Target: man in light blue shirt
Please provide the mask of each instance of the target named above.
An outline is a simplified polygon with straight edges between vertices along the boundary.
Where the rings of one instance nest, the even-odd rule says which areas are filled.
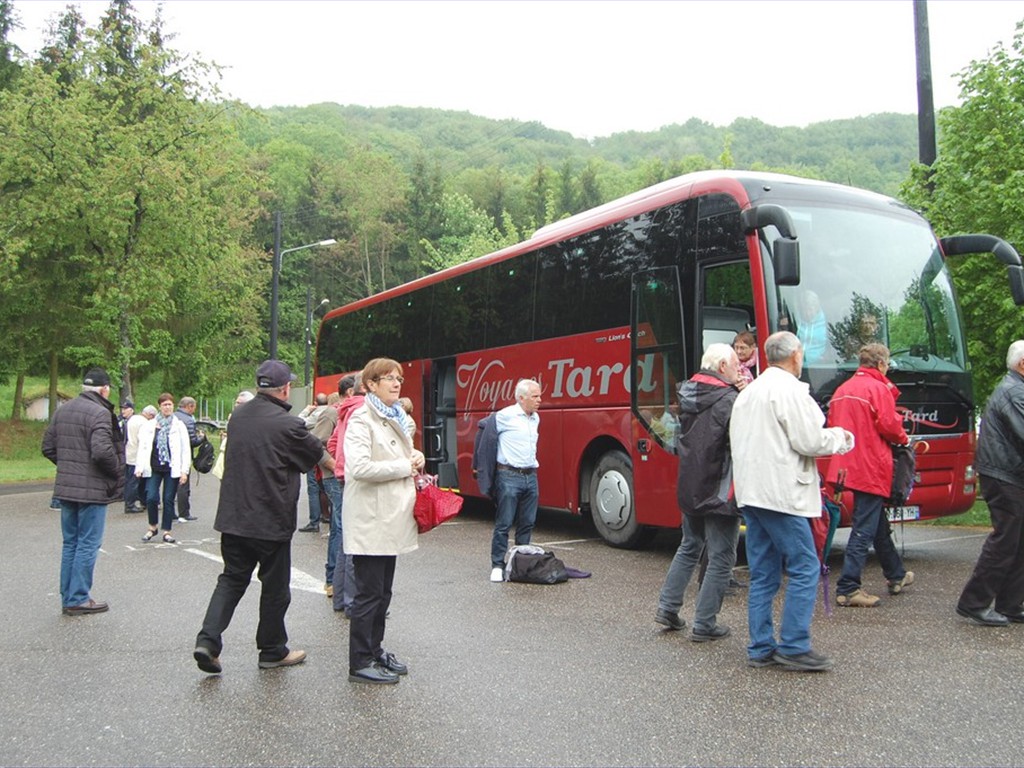
[[[535,380],[521,379],[515,387],[516,403],[496,413],[496,429],[498,437],[496,482],[497,508],[491,551],[492,569],[490,579],[493,583],[503,581],[504,560],[508,546],[509,530],[515,525],[515,545],[529,544],[535,523],[539,496],[537,478],[537,447],[539,423],[538,409],[541,402],[541,388]]]

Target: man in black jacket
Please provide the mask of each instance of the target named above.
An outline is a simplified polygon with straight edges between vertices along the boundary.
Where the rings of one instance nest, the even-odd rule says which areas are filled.
[[[1007,373],[989,398],[981,423],[975,463],[979,476],[981,492],[989,508],[993,529],[984,544],[971,578],[964,587],[956,608],[956,613],[981,626],[1006,626],[1011,622],[1024,624],[1024,340],[1017,340],[1010,345],[1007,355]]]
[[[691,639],[696,642],[711,641],[728,636],[731,628],[716,621],[735,564],[740,518],[732,488],[732,468],[729,441],[729,424],[732,408],[738,394],[739,360],[734,350],[727,344],[716,343],[708,346],[701,361],[701,371],[679,386],[678,399],[680,408],[678,434],[679,467],[677,498],[683,516],[682,525],[683,537],[671,564],[660,594],[655,621],[673,630],[681,630],[687,625],[678,615],[687,585],[706,545],[708,549],[708,567],[697,598]]]
[[[54,496],[60,503],[63,540],[60,581],[63,614],[78,615],[106,612],[108,603],[94,600],[90,595],[96,558],[102,542],[108,504],[122,498],[125,481],[124,437],[119,427],[113,404],[109,399],[111,389],[109,375],[102,368],[93,368],[86,373],[80,395],[57,410],[45,432],[42,443],[42,454],[57,466]]]
[[[222,669],[219,657],[222,647],[222,636],[257,567],[262,586],[256,639],[259,652],[259,667],[263,669],[295,665],[305,661],[305,651],[288,649],[284,618],[290,601],[291,540],[295,529],[301,475],[323,459],[325,468],[333,470],[334,460],[325,453],[322,442],[308,431],[301,419],[289,414],[290,384],[295,378],[286,364],[277,360],[266,360],[256,371],[258,391],[256,397],[233,411],[230,426],[230,445],[225,454],[225,464],[214,528],[221,533],[221,547],[224,569],[218,580],[197,639],[193,656],[202,671],[218,674]]]

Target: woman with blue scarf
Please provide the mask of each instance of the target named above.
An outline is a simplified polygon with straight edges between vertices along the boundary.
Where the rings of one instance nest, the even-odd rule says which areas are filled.
[[[376,684],[394,684],[408,672],[408,666],[382,647],[386,618],[391,599],[397,556],[417,549],[418,530],[413,514],[416,491],[414,479],[424,466],[424,454],[415,449],[407,426],[409,418],[399,403],[403,380],[401,364],[391,359],[379,358],[369,361],[362,372],[362,382],[367,391],[364,405],[355,410],[349,419],[344,438],[345,474],[344,500],[342,504],[344,552],[353,558],[355,586],[349,635],[349,681]]]
[[[174,397],[169,393],[163,393],[158,397],[159,413],[155,418],[146,422],[139,430],[139,448],[135,475],[140,478],[147,478],[145,485],[145,497],[150,527],[141,540],[147,543],[158,536],[159,510],[162,489],[163,514],[162,539],[165,543],[176,543],[171,531],[175,515],[176,492],[179,486],[187,482],[191,464],[191,448],[187,428],[174,414]]]

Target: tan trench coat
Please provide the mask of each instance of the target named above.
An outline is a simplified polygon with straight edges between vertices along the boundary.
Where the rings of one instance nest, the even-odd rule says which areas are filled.
[[[411,470],[412,442],[399,423],[384,417],[369,405],[363,405],[351,415],[344,437],[345,481],[343,508],[343,533],[345,553],[351,555],[400,555],[418,548],[418,534],[413,512],[416,490]]]

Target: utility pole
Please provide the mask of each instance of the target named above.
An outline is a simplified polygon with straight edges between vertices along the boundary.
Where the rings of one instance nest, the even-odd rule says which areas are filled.
[[[274,214],[274,247],[272,267],[271,308],[271,313],[269,351],[269,358],[277,359],[278,312],[279,306],[279,278],[281,266],[281,212],[277,210]]]
[[[937,158],[935,118],[930,53],[930,45],[927,8],[927,0],[914,0],[914,10],[917,76],[918,112],[919,158],[921,164],[931,168]]]

